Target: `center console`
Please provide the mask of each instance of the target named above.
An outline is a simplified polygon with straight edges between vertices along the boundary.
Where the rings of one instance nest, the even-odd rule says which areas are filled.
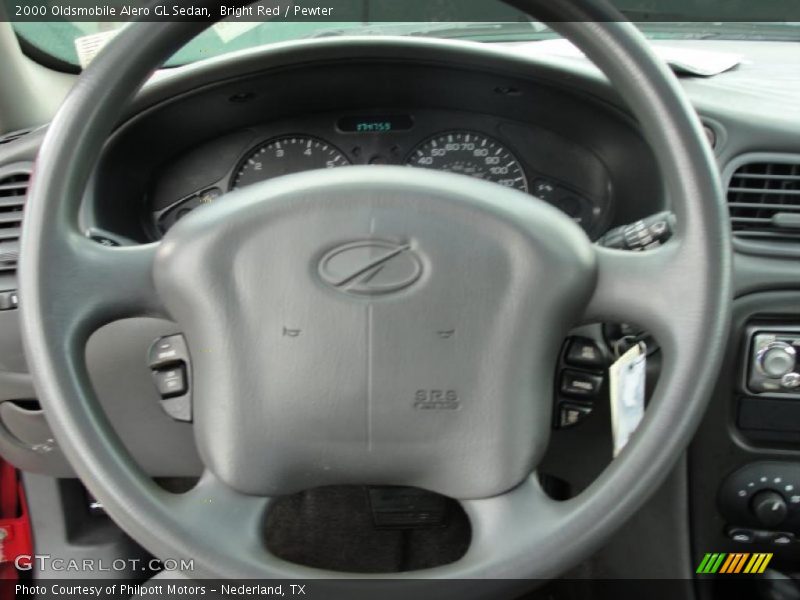
[[[694,558],[710,553],[771,554],[768,569],[792,576],[800,571],[800,292],[784,291],[746,295],[736,300],[726,358],[709,409],[690,449],[690,494]],[[725,577],[717,574],[702,577]]]

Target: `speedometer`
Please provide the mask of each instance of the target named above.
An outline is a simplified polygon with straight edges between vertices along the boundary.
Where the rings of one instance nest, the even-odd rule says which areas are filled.
[[[453,131],[436,135],[416,147],[406,159],[406,165],[439,170],[467,175],[473,177],[490,181],[526,192],[528,188],[527,178],[521,165],[509,149],[499,142],[484,135],[472,132]]]
[[[273,139],[251,150],[242,161],[234,175],[231,187],[235,189],[283,175],[317,169],[332,168],[351,164],[344,154],[331,144],[321,139],[301,135],[296,136],[285,136]]]

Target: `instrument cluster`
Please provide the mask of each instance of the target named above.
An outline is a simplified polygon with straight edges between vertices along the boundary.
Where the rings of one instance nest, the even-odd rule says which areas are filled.
[[[538,145],[535,132],[530,137],[515,129],[513,124],[485,117],[471,118],[468,127],[447,127],[452,118],[437,118],[436,110],[420,114],[399,113],[334,116],[317,116],[304,123],[289,121],[233,134],[224,140],[213,141],[196,150],[161,177],[174,177],[178,182],[161,182],[154,187],[150,207],[153,232],[157,238],[188,213],[210,202],[223,201],[227,192],[277,177],[316,169],[343,168],[352,165],[389,164],[446,171],[488,181],[533,195],[552,204],[574,219],[593,239],[601,235],[609,217],[607,189],[588,189],[553,176],[538,165],[537,156],[555,150]],[[182,181],[203,183],[199,189],[180,189]],[[207,168],[213,158],[230,163],[214,168]],[[193,167],[209,173],[184,173]]]

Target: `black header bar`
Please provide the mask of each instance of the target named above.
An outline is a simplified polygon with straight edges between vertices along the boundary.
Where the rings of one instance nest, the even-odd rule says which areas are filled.
[[[369,23],[434,22],[468,23],[475,22],[523,22],[529,20],[525,14],[501,0],[323,0],[260,0],[250,3],[239,0],[212,2],[201,0],[0,0],[5,8],[0,13],[0,20],[27,22],[68,21],[77,22],[123,22],[137,19],[149,21],[182,21],[213,22],[223,19],[244,22],[288,21],[293,22],[365,22]],[[749,22],[774,23],[800,22],[800,0],[609,0],[626,19],[641,22]]]

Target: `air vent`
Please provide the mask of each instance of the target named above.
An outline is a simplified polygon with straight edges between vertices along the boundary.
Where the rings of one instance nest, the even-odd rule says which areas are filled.
[[[728,188],[728,203],[734,235],[741,239],[781,242],[800,241],[800,156],[796,162],[748,162],[739,166],[732,174]]]
[[[33,130],[29,128],[8,133],[0,137],[0,145],[9,143],[18,139],[26,135]]]
[[[19,244],[24,204],[30,177],[30,172],[14,172],[0,175],[0,275],[15,271],[19,254]]]

